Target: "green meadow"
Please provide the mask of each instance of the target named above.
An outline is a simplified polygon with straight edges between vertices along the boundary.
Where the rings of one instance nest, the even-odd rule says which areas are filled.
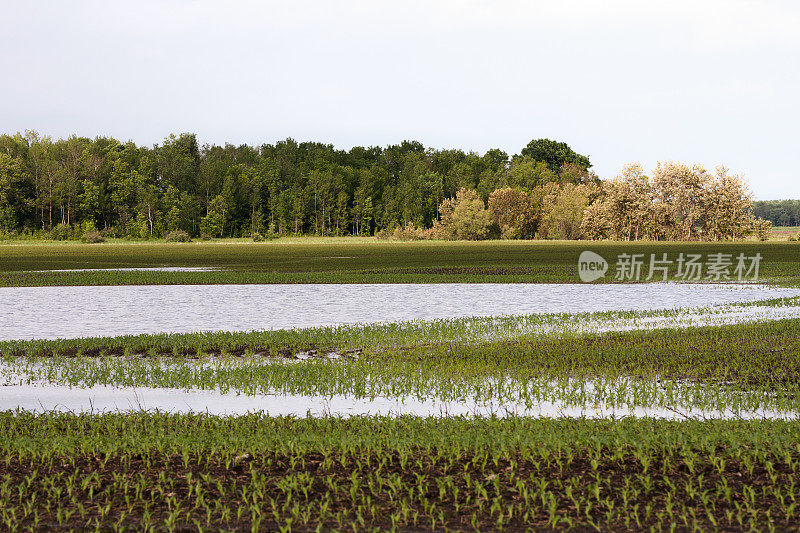
[[[719,253],[751,256],[761,253],[759,280],[784,285],[800,285],[800,242],[756,242],[752,241],[711,243],[551,241],[416,241],[412,242],[380,241],[370,238],[289,238],[257,243],[240,240],[182,243],[120,241],[98,244],[65,242],[33,243],[23,241],[0,244],[0,286],[172,284],[325,283],[431,283],[438,282],[489,283],[579,283],[577,264],[580,253],[585,250],[596,251],[609,262],[610,271],[600,282],[614,282],[614,262],[619,254],[644,254],[645,271],[651,254],[675,260],[679,253],[708,255]],[[219,270],[178,272],[104,271],[99,269],[159,267],[205,267]],[[76,269],[98,270],[87,272],[53,272]]]

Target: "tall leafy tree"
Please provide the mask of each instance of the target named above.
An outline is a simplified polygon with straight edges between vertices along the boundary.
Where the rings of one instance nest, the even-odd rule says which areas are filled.
[[[552,172],[558,174],[566,164],[574,165],[586,171],[591,165],[588,157],[577,153],[565,143],[546,139],[533,139],[526,147],[521,150],[521,156],[545,163]]]

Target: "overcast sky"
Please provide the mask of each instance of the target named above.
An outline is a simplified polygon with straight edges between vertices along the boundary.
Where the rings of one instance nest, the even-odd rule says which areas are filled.
[[[747,177],[757,199],[800,198],[798,159],[800,102],[800,2],[790,1],[508,1],[332,1],[292,2],[187,1],[87,2],[1,2],[0,35],[0,133],[34,129],[54,137],[108,135],[152,146],[171,132],[196,132],[201,143],[271,143],[289,137],[326,142],[347,150],[354,145],[387,145],[413,138],[438,149],[456,147],[481,153],[494,146],[515,154],[533,138],[561,139],[590,158],[600,177],[614,177],[625,162],[638,161],[651,169],[658,160],[698,161],[710,168],[722,163]]]

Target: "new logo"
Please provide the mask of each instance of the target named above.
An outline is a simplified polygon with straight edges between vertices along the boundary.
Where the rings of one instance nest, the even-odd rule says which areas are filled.
[[[582,282],[589,283],[603,277],[608,270],[608,263],[603,257],[596,253],[587,250],[582,252],[579,257],[578,266],[579,275]]]

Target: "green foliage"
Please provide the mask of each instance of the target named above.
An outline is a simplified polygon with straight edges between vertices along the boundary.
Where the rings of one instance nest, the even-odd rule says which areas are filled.
[[[755,216],[772,222],[773,226],[784,227],[800,226],[800,200],[771,200],[767,201],[757,201],[753,202],[753,213]]]
[[[524,189],[529,191],[535,188],[556,182],[558,178],[557,172],[550,169],[547,164],[541,161],[534,160],[528,157],[522,157],[514,160],[509,168],[506,179],[508,186]]]
[[[526,156],[510,159],[506,153],[494,148],[482,156],[460,150],[428,150],[419,142],[407,141],[384,148],[355,147],[346,152],[318,142],[298,143],[291,139],[261,146],[200,146],[194,133],[172,134],[160,144],[151,148],[102,137],[91,139],[75,136],[57,141],[31,132],[25,135],[0,135],[0,144],[7,149],[0,159],[0,231],[8,234],[31,230],[50,231],[60,222],[76,227],[89,220],[104,228],[117,228],[121,236],[145,239],[155,238],[180,229],[194,236],[204,233],[216,237],[245,237],[254,232],[265,234],[265,226],[274,225],[273,235],[372,235],[377,231],[405,227],[430,228],[438,215],[437,208],[445,198],[453,198],[460,188],[479,190],[484,201],[495,188],[507,185],[533,187],[560,179],[573,180],[560,168],[551,171],[547,162]]]
[[[191,240],[190,236],[185,231],[181,230],[177,230],[169,233],[165,236],[165,242],[174,242],[181,243],[190,242]]]
[[[68,224],[62,223],[58,223],[51,231],[51,235],[54,240],[68,240],[72,238],[74,234],[72,228]]]
[[[153,236],[151,222],[145,215],[145,214],[141,212],[137,214],[135,225],[132,229],[133,236],[141,238],[146,240]]]
[[[23,189],[25,176],[21,159],[17,157],[13,158],[6,154],[0,152],[0,233],[11,233],[18,228],[18,218],[24,216],[27,209]]]
[[[537,139],[531,141],[526,147],[521,150],[521,155],[535,161],[540,161],[546,164],[551,172],[558,174],[565,165],[575,165],[584,170],[588,169],[591,165],[589,158],[573,151],[566,143],[562,142],[553,141],[549,139]]]
[[[208,210],[208,214],[202,218],[200,226],[203,233],[218,237],[223,234],[226,217],[227,205],[224,196],[218,195],[209,203]]]

